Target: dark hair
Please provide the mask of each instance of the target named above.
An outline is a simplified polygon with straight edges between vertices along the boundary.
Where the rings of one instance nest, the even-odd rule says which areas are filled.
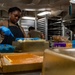
[[[10,9],[9,7],[8,14],[15,11],[20,11],[21,13],[21,9],[17,7],[11,7]]]
[[[31,26],[31,27],[28,28],[29,32],[31,30],[35,30],[35,28]]]

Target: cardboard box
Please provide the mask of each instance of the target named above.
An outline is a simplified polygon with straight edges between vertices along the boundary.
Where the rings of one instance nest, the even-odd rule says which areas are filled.
[[[53,45],[53,47],[63,47],[68,48],[72,48],[74,44],[71,42],[54,42]]]
[[[39,61],[35,63],[25,64],[24,63],[20,64],[10,64],[9,65],[8,60],[4,60],[4,58],[3,57],[7,55],[8,56],[13,56],[20,55],[20,57],[25,54],[27,53],[6,53],[8,54],[5,53],[0,55],[2,56],[0,59],[1,59],[0,62],[1,62],[0,65],[1,65],[0,69],[0,73],[6,73],[11,72],[15,72],[28,71],[32,71],[42,69],[42,65],[43,61],[41,62],[39,62]],[[32,53],[28,53],[31,54],[39,56],[43,56],[43,53],[41,52],[36,52],[38,53],[34,52]],[[17,57],[17,59],[18,59],[18,58]],[[16,60],[15,59],[15,61],[16,61]]]
[[[56,48],[54,49],[53,50],[53,51],[64,54],[74,57],[75,57],[75,48]]]
[[[72,48],[72,43],[66,43],[66,48]]]
[[[35,52],[38,51],[36,52],[40,51],[44,51],[45,49],[49,49],[49,42],[47,41],[40,41],[36,40],[38,41],[31,41],[19,42],[13,42],[13,44],[12,45],[16,47],[15,53],[16,52]]]
[[[57,53],[51,50],[45,50],[44,55],[43,66],[42,71],[42,75],[75,75],[75,57],[73,57],[59,53]]]
[[[66,47],[66,43],[64,42],[54,42],[53,47]]]

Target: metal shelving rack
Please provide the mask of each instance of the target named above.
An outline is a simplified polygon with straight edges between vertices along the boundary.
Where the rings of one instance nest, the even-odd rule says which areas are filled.
[[[28,29],[30,26],[35,27],[35,20],[27,19],[21,19],[21,26],[23,27],[26,34],[27,36],[28,32]]]
[[[44,18],[38,19],[37,24],[37,30],[41,31],[45,36],[45,39],[49,39],[47,37],[47,21],[46,17]]]
[[[58,33],[59,30],[61,31],[60,29],[62,29],[62,27],[61,27],[61,22],[58,22],[57,20],[50,20],[50,19],[48,19],[47,17],[44,17],[44,18],[38,19],[37,29],[44,33],[45,37],[46,40],[50,40],[50,37],[52,37],[53,35],[57,35],[55,34],[57,32]],[[60,27],[60,29],[59,30],[57,30],[58,29],[57,27]],[[58,22],[58,23],[55,23],[55,22]],[[54,28],[55,27],[55,28]],[[60,35],[60,34],[59,35]]]
[[[38,19],[37,29],[44,33],[45,37],[46,40],[50,40],[52,36],[57,35],[65,36],[70,38],[72,41],[72,31],[65,27],[63,21],[62,23],[62,19],[58,20],[59,19],[50,19],[46,17],[44,18]],[[67,29],[67,33],[66,31]],[[68,33],[69,33],[69,34],[68,35]]]
[[[61,23],[61,21],[58,21],[60,22],[50,23],[48,25],[48,41],[49,39],[49,38],[53,36],[54,35],[63,35],[62,31],[62,27],[63,27]]]
[[[69,40],[72,40],[73,38],[73,32],[69,29],[66,27],[64,27],[64,35],[66,38],[67,36]]]

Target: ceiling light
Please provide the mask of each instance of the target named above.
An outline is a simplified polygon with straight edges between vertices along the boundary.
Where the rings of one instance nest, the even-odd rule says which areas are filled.
[[[51,10],[50,8],[42,8],[38,9],[38,11],[40,11]]]
[[[46,11],[42,12],[36,15],[40,16],[51,15],[51,12],[49,11]]]
[[[70,3],[74,3],[75,5],[75,0],[70,0]]]
[[[31,9],[27,8],[29,9],[23,9],[26,11],[40,11],[51,10],[50,8],[43,8],[37,9],[33,9],[29,8]]]
[[[35,20],[35,17],[31,17],[25,16],[21,18],[24,19],[30,19]]]
[[[23,10],[30,11],[36,11],[36,9],[25,9]]]

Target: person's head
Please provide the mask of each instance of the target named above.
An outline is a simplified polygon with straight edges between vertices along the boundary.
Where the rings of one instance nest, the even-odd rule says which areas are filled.
[[[35,30],[35,28],[31,26],[31,28],[30,26],[28,30],[31,31],[31,30]]]
[[[12,7],[10,8],[9,8],[8,12],[9,16],[9,20],[13,23],[16,23],[19,19],[21,16],[21,9],[17,7]]]

